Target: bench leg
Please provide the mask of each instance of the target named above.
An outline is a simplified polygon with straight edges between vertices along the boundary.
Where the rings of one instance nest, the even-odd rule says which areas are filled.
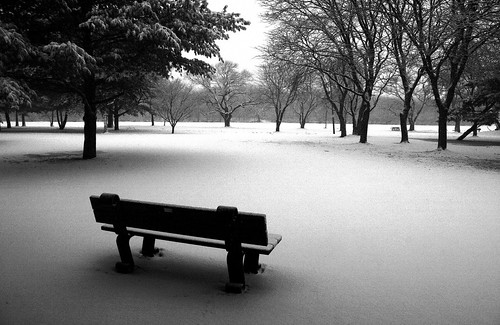
[[[116,240],[120,257],[121,258],[121,262],[116,263],[116,268],[117,272],[122,273],[131,273],[134,268],[134,262],[130,248],[129,243],[131,236],[127,234],[119,234]]]
[[[234,293],[240,293],[244,290],[245,284],[245,280],[243,264],[243,252],[240,250],[228,250],[227,261],[229,277],[229,283],[226,284],[226,291]]]
[[[155,246],[154,248],[155,242],[155,238],[150,236],[144,236],[142,248],[141,252],[143,256],[153,257],[155,253]]]
[[[257,274],[261,266],[259,263],[259,254],[254,252],[247,252],[246,254],[245,252],[244,263],[244,272],[246,273],[250,273]]]

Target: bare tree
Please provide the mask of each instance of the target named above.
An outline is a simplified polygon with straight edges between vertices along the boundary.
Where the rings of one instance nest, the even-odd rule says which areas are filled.
[[[225,127],[229,127],[233,115],[235,111],[248,105],[252,104],[253,100],[247,91],[247,86],[250,82],[252,78],[251,74],[246,70],[238,71],[238,64],[228,61],[217,63],[215,67],[216,71],[211,75],[207,77],[203,76],[190,77],[193,82],[201,86],[207,92],[206,100],[209,106],[213,108],[216,112],[220,114],[224,121]]]
[[[277,32],[295,37],[293,41],[286,43],[292,53],[299,53],[302,57],[301,63],[312,67],[325,74],[331,81],[342,80],[333,76],[338,75],[349,79],[348,90],[361,98],[358,115],[360,142],[366,144],[370,113],[373,108],[372,101],[374,90],[379,82],[385,62],[388,57],[388,35],[386,26],[381,23],[382,12],[381,7],[383,2],[379,0],[357,0],[335,1],[320,0],[312,1],[288,0],[260,0],[261,4],[267,9],[266,20],[282,25]],[[331,64],[332,60],[340,61],[346,70],[328,69],[339,65]],[[284,59],[295,60],[296,56],[288,54],[280,56]],[[341,82],[338,87],[346,87]]]
[[[447,126],[449,111],[455,96],[456,90],[471,54],[485,44],[493,35],[497,35],[500,29],[500,6],[497,0],[435,0],[431,1],[417,0],[391,0],[387,2],[391,9],[393,16],[403,28],[406,34],[418,51],[422,65],[429,79],[439,114],[438,149],[446,150],[447,146]],[[400,5],[404,2],[405,6]]]
[[[398,70],[402,91],[397,91],[397,95],[403,102],[403,108],[399,115],[400,121],[401,139],[401,143],[409,143],[407,124],[408,118],[413,106],[413,94],[418,85],[421,78],[424,72],[415,50],[415,46],[404,31],[404,28],[400,21],[392,14],[391,7],[397,6],[400,11],[406,15],[405,20],[411,22],[411,12],[407,10],[408,4],[404,1],[394,1],[391,3],[385,3],[386,7],[382,7],[385,13],[386,22],[390,30],[391,42],[391,49],[393,60]]]
[[[300,127],[303,129],[310,115],[320,106],[322,101],[321,94],[321,89],[318,89],[316,79],[314,74],[308,73],[305,77],[303,82],[299,87],[297,97],[295,102],[293,106],[296,114],[298,115]]]
[[[182,120],[190,116],[191,112],[196,100],[193,90],[193,86],[179,79],[170,80],[166,79],[161,79],[157,84],[154,90],[155,97],[152,101],[152,107],[155,113],[165,121],[169,122],[171,129],[171,133],[174,134],[177,123]]]
[[[267,102],[273,106],[275,112],[276,122],[276,132],[280,132],[280,126],[287,108],[290,107],[297,97],[299,87],[303,81],[304,75],[303,69],[287,62],[273,59],[271,56],[263,56],[266,58],[264,64],[260,67],[259,76],[259,80],[262,86],[264,96]]]

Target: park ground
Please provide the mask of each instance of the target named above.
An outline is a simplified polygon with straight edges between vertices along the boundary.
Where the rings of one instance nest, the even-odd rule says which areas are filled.
[[[273,123],[235,124],[230,128],[223,128],[220,124],[180,123],[172,136],[169,127],[123,122],[122,130],[97,134],[97,159],[80,160],[84,140],[80,124],[69,124],[65,132],[57,132],[39,123],[0,132],[0,324],[500,324],[500,132],[484,126],[478,137],[459,142],[454,140],[458,135],[450,131],[448,151],[437,151],[435,126],[417,126],[417,131],[410,133],[410,144],[399,144],[399,134],[386,125],[370,126],[369,144],[358,144],[358,137],[339,138],[321,124],[309,124],[303,131],[294,124],[284,124],[280,133],[273,132]],[[157,241],[163,256],[150,259],[139,256],[141,240],[133,237],[131,244],[137,266],[135,274],[117,274],[112,268],[119,259],[113,234],[101,231],[93,216],[88,197],[104,192],[116,193],[125,198],[215,208],[219,205],[232,205],[243,211],[266,213],[269,232],[282,234],[283,240],[271,255],[260,258],[265,267],[263,273],[247,276],[248,290],[240,296],[223,292],[227,276],[224,250]]]

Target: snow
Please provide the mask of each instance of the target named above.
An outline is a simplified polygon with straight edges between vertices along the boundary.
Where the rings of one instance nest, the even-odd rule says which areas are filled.
[[[0,324],[151,324],[155,323],[222,324],[500,324],[500,222],[498,210],[500,186],[500,133],[483,127],[478,137],[459,144],[450,127],[448,151],[437,151],[435,126],[417,126],[417,132],[410,132],[410,144],[399,144],[399,134],[386,125],[370,125],[369,144],[358,144],[358,137],[339,138],[321,124],[308,124],[303,131],[295,124],[282,124],[282,132],[276,134],[272,123],[233,123],[231,128],[205,123],[180,123],[172,136],[169,127],[123,122],[122,131],[97,134],[98,158],[80,161],[83,139],[80,123],[70,123],[65,133],[54,132],[41,123],[28,123],[28,128],[0,131],[0,275]],[[133,237],[131,244],[137,266],[136,272],[127,275],[115,273],[113,266],[119,259],[113,234],[102,231],[94,220],[88,196],[112,191],[124,198],[215,208],[219,205],[233,205],[242,211],[267,213],[269,232],[283,234],[283,240],[270,256],[260,257],[266,268],[262,274],[247,275],[248,291],[240,296],[223,292],[227,276],[224,250],[159,241],[155,244],[163,250],[163,256],[150,259],[138,256],[142,240]]]

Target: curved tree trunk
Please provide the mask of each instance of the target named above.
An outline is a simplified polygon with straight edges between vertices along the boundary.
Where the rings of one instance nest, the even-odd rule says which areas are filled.
[[[64,118],[62,112],[59,110],[56,111],[58,125],[60,130],[62,130],[65,128],[67,121],[68,116],[67,111],[65,111],[64,116]]]
[[[477,125],[478,127],[477,123],[475,123],[466,131],[458,138],[457,139],[458,141],[462,141],[466,137],[472,132],[473,132],[475,129],[477,133]]]

